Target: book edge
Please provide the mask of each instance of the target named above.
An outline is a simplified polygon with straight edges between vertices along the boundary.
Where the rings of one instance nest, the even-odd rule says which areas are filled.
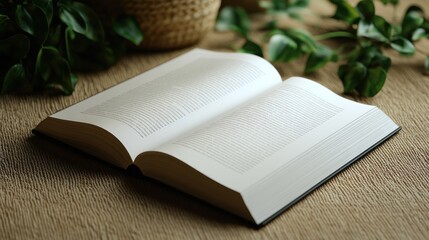
[[[266,225],[284,212],[309,194],[316,189],[332,178],[339,173],[367,154],[397,133],[402,129],[399,125],[397,128],[383,138],[367,149],[345,164],[329,175],[321,181],[306,191],[301,195],[295,199],[266,219],[260,223],[256,224],[256,228],[260,228]]]
[[[113,167],[117,169],[125,170],[129,167],[135,164],[130,164],[125,168],[121,167],[110,162],[102,159],[96,156],[78,148],[46,134],[40,131],[39,131],[35,128],[34,127],[31,131],[33,135],[49,141],[49,142],[54,143],[76,153],[78,153],[91,158],[99,162]]]

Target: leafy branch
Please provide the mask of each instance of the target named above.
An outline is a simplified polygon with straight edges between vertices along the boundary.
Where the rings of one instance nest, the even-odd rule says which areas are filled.
[[[405,56],[412,56],[415,52],[414,42],[429,37],[429,21],[425,19],[423,10],[417,6],[409,6],[400,25],[393,25],[380,16],[376,15],[374,5],[371,0],[362,0],[354,7],[345,0],[329,0],[337,7],[333,18],[344,22],[348,27],[344,30],[330,32],[314,37],[305,31],[294,29],[285,29],[278,27],[278,21],[277,16],[284,15],[295,18],[299,18],[299,11],[308,6],[308,0],[273,0],[261,2],[261,6],[267,9],[267,14],[273,18],[265,26],[265,30],[268,30],[268,60],[274,61],[288,62],[308,55],[304,73],[310,73],[316,71],[324,66],[329,62],[336,62],[339,58],[339,53],[343,48],[333,50],[319,43],[320,40],[340,38],[348,40],[351,49],[345,49],[350,53],[341,55],[346,62],[338,67],[338,76],[342,81],[345,93],[357,93],[368,98],[374,96],[383,88],[391,62],[390,58],[384,55],[383,50],[390,48]],[[246,40],[244,44],[238,51],[251,53],[262,56],[262,47],[249,38],[250,22],[244,10],[238,7],[226,7],[221,10],[217,23],[217,30],[230,30],[235,32]],[[397,5],[398,0],[380,0],[385,4]],[[425,63],[425,67],[429,70],[429,56]]]
[[[19,92],[24,93],[47,90],[55,90],[67,95],[72,93],[77,82],[77,78],[73,71],[81,71],[105,69],[115,63],[118,58],[125,50],[127,41],[137,45],[144,39],[136,21],[131,17],[127,16],[115,19],[111,23],[104,25],[93,10],[81,2],[69,0],[10,0],[0,2],[0,94]]]
[[[356,92],[365,97],[371,97],[376,95],[382,88],[386,79],[391,63],[391,59],[383,54],[384,49],[392,49],[404,56],[410,56],[414,55],[416,51],[414,43],[421,39],[429,37],[429,24],[428,20],[424,18],[423,10],[417,6],[410,6],[407,10],[400,25],[395,25],[390,23],[381,16],[376,15],[375,7],[373,1],[369,0],[360,1],[354,8],[347,1],[341,0],[330,0],[337,7],[334,18],[344,22],[348,25],[348,32],[355,36],[353,46],[353,51],[349,54],[345,55],[346,64],[341,65],[338,70],[338,74],[343,83],[345,93],[349,93]],[[398,0],[383,0],[383,3],[397,4]]]

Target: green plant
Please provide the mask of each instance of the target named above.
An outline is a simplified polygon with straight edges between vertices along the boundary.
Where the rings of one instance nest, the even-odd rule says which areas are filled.
[[[263,1],[258,2],[262,8],[266,9],[267,14],[271,15],[272,16],[282,15],[297,19],[301,19],[300,12],[304,9],[308,7],[309,1],[310,0],[272,0],[268,1],[267,0]],[[275,18],[271,22],[271,23],[275,23],[277,22]]]
[[[391,59],[382,52],[386,49],[392,49],[405,56],[411,56],[415,54],[416,50],[414,44],[417,41],[429,37],[429,21],[425,19],[423,10],[417,6],[410,6],[405,13],[403,18],[399,25],[392,24],[380,16],[376,15],[376,10],[373,1],[369,0],[362,0],[354,7],[344,0],[330,0],[336,7],[334,18],[346,23],[348,27],[346,31],[351,37],[353,51],[345,56],[346,63],[340,66],[338,70],[338,74],[343,83],[345,93],[349,93],[356,92],[365,97],[371,97],[376,95],[382,88],[386,79],[391,63]],[[397,4],[398,0],[383,0],[382,2],[386,4]],[[333,32],[329,34],[334,36],[342,32]]]
[[[110,23],[103,25],[96,13],[86,5],[78,1],[66,0],[8,0],[0,2],[0,84],[1,94],[17,92],[25,93],[38,91],[53,90],[69,95],[73,92],[77,81],[74,71],[83,71],[104,69],[112,65],[125,50],[127,41],[137,45],[144,39],[136,21],[132,17],[126,16],[115,19]]]
[[[417,6],[410,6],[404,15],[403,19],[398,26],[390,23],[380,16],[376,15],[374,5],[371,0],[362,0],[354,7],[345,0],[330,0],[336,7],[334,18],[347,24],[347,30],[335,31],[313,37],[305,31],[294,29],[283,29],[278,27],[276,16],[285,15],[297,18],[298,11],[308,5],[308,1],[302,0],[273,0],[261,2],[261,6],[265,7],[272,18],[265,26],[264,30],[268,30],[268,60],[288,62],[304,56],[308,56],[304,72],[309,73],[316,71],[330,61],[336,62],[339,58],[337,53],[342,51],[343,47],[333,50],[321,44],[317,40],[336,38],[346,39],[351,52],[341,56],[347,62],[339,66],[338,75],[342,81],[345,93],[356,93],[366,97],[373,97],[382,89],[391,65],[391,59],[382,53],[384,49],[390,48],[405,56],[412,56],[415,52],[414,42],[429,37],[429,21],[425,19],[423,10]],[[227,7],[227,14],[219,15],[218,22],[224,30],[228,29],[236,32],[247,40],[239,51],[251,53],[262,56],[262,47],[248,38],[249,20],[243,9]],[[397,5],[398,0],[380,0],[385,4]],[[425,63],[425,68],[429,70],[429,55]],[[243,31],[243,19],[245,19],[247,29]]]
[[[302,30],[281,28],[277,25],[278,17],[285,16],[295,18],[299,18],[298,12],[308,5],[309,0],[294,0],[290,1],[284,0],[274,0],[270,1],[261,1],[260,4],[272,18],[270,21],[265,24],[264,30],[268,31],[266,37],[268,39],[268,59],[275,62],[279,61],[284,62],[288,62],[304,56],[308,56],[304,72],[309,73],[313,72],[322,67],[330,61],[337,61],[338,59],[336,52],[319,43],[308,33]],[[243,52],[254,54],[263,57],[263,52],[262,47],[250,38],[248,32],[250,28],[250,22],[246,13],[241,7],[227,7],[221,9],[216,26],[218,31],[223,31],[230,30],[236,32],[239,36],[243,37],[245,41],[242,47],[237,50]]]
[[[239,7],[235,7],[225,6],[220,10],[216,24],[216,29],[219,31],[232,31],[236,33],[241,37],[245,39],[245,41],[241,48],[236,50],[240,52],[250,53],[258,56],[263,57],[263,52],[261,46],[253,41],[250,37],[249,34],[250,25],[250,21],[246,12],[243,8]]]

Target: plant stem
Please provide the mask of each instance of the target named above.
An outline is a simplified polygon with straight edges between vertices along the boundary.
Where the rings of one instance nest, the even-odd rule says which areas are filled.
[[[354,39],[355,37],[352,33],[345,31],[336,31],[334,32],[330,32],[323,34],[315,36],[314,37],[315,39],[319,41],[334,38],[340,38],[338,37],[349,38]]]

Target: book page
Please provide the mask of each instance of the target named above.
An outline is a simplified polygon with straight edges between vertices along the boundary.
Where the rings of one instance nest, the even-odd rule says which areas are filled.
[[[281,78],[273,66],[261,58],[252,55],[231,53],[218,53],[197,49],[161,65],[151,70],[55,114],[50,117],[96,125],[110,132],[122,142],[129,152],[132,159],[143,152],[154,148],[189,131],[261,94],[276,85],[281,83]]]
[[[267,176],[278,168],[286,164],[300,154],[357,118],[374,107],[356,103],[340,97],[314,82],[300,78],[294,78],[286,81],[275,89],[257,100],[201,130],[156,150],[169,154],[179,159],[218,182],[236,191],[241,192]]]
[[[312,190],[400,129],[389,117],[376,107],[357,103],[338,96],[315,82],[301,78],[294,77],[281,84],[274,89],[237,110],[200,130],[156,149],[155,153],[160,152],[173,156],[205,176],[233,191],[240,193],[255,223],[262,224],[284,209],[289,207]]]

